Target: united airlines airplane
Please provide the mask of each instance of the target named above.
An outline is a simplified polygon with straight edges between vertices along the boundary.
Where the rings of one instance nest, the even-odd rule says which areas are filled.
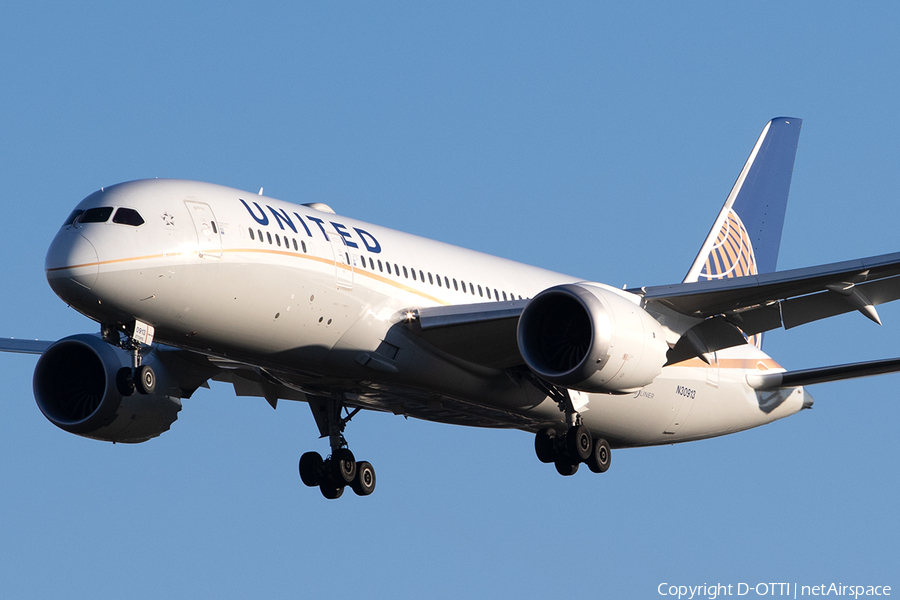
[[[537,458],[570,477],[583,463],[596,474],[609,469],[612,449],[692,441],[750,429],[796,413],[813,404],[803,385],[899,371],[900,358],[788,372],[762,351],[762,334],[855,310],[878,323],[877,305],[900,298],[900,253],[782,272],[775,271],[801,120],[777,117],[766,125],[682,283],[623,290],[403,233],[336,214],[327,204],[295,204],[212,184],[178,180],[141,180],[105,187],[83,199],[64,222],[46,254],[45,271],[51,288],[63,301],[99,324],[99,333],[74,335],[55,342],[0,339],[1,350],[40,354],[33,377],[34,395],[41,412],[60,429],[92,439],[126,443],[144,442],[170,429],[185,399],[210,380],[232,383],[236,395],[262,397],[275,409],[279,400],[307,402],[322,436],[330,441],[330,456],[309,452],[299,459],[300,478],[328,498],[338,498],[348,485],[358,495],[372,494],[376,480],[372,464],[356,460],[345,437],[347,425],[360,410],[374,410],[450,424],[523,430],[534,434]]]

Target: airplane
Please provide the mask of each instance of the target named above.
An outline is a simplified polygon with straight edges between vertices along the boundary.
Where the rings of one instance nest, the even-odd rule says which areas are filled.
[[[68,305],[98,323],[100,331],[51,341],[0,339],[0,350],[38,354],[32,385],[38,407],[50,422],[69,433],[115,443],[140,443],[161,435],[175,422],[184,400],[212,380],[231,384],[237,396],[262,397],[275,409],[279,400],[306,402],[331,453],[306,452],[299,460],[299,478],[329,499],[339,498],[348,486],[361,497],[372,493],[377,480],[371,463],[355,459],[344,434],[350,421],[360,410],[373,410],[449,424],[522,430],[534,434],[536,457],[567,477],[584,465],[597,474],[610,468],[612,449],[669,444],[711,438],[763,425],[813,406],[805,385],[900,371],[900,358],[788,371],[762,351],[763,333],[855,311],[880,324],[876,306],[900,298],[900,253],[779,272],[775,269],[802,120],[783,116],[767,122],[682,283],[621,289],[343,217],[324,203],[295,204],[210,183],[163,179],[138,180],[104,187],[83,199],[63,223],[46,254],[45,271],[50,287]]]

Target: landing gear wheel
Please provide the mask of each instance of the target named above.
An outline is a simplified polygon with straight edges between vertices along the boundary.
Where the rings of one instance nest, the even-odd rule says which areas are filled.
[[[344,489],[344,485],[338,485],[329,478],[321,482],[319,486],[322,494],[326,499],[338,499],[343,493]]]
[[[135,371],[134,381],[138,392],[145,395],[154,393],[156,385],[156,378],[155,373],[149,365],[143,365]]]
[[[135,391],[135,385],[134,383],[132,369],[126,367],[122,367],[117,371],[116,378],[116,387],[120,394],[125,397],[133,395]]]
[[[543,463],[551,463],[555,461],[557,456],[556,447],[556,431],[551,428],[544,428],[537,432],[535,439],[535,449],[538,459]]]
[[[371,494],[375,488],[376,481],[374,469],[369,462],[364,461],[356,463],[357,471],[356,476],[351,485],[354,492],[359,496],[366,496]]]
[[[586,462],[590,470],[595,473],[604,473],[609,469],[611,461],[611,452],[609,444],[606,440],[601,438],[595,441],[592,453]]]
[[[560,475],[567,476],[574,475],[578,471],[579,465],[578,463],[574,463],[569,459],[565,457],[560,457],[555,462],[556,469]]]
[[[582,461],[586,461],[590,456],[592,452],[593,446],[590,432],[584,425],[579,425],[568,430],[566,437],[567,449],[573,460]]]
[[[302,482],[309,487],[315,487],[320,484],[320,475],[324,462],[320,454],[316,452],[307,452],[302,455],[299,462],[299,472]]]
[[[334,480],[341,485],[348,485],[354,482],[357,472],[357,464],[351,451],[345,448],[341,448],[333,452],[331,459],[331,473]]]

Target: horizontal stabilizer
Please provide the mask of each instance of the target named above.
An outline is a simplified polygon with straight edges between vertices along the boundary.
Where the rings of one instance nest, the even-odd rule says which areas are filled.
[[[897,372],[900,371],[900,358],[881,360],[776,373],[751,374],[747,376],[747,382],[753,388],[759,391],[764,391],[782,388],[789,388],[841,380],[865,377]]]

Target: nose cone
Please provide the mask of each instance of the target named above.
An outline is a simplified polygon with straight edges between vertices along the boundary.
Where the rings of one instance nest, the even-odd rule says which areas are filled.
[[[70,303],[79,298],[95,284],[99,271],[99,264],[97,252],[91,242],[73,228],[59,232],[52,242],[45,259],[45,273],[51,287],[58,296]]]

